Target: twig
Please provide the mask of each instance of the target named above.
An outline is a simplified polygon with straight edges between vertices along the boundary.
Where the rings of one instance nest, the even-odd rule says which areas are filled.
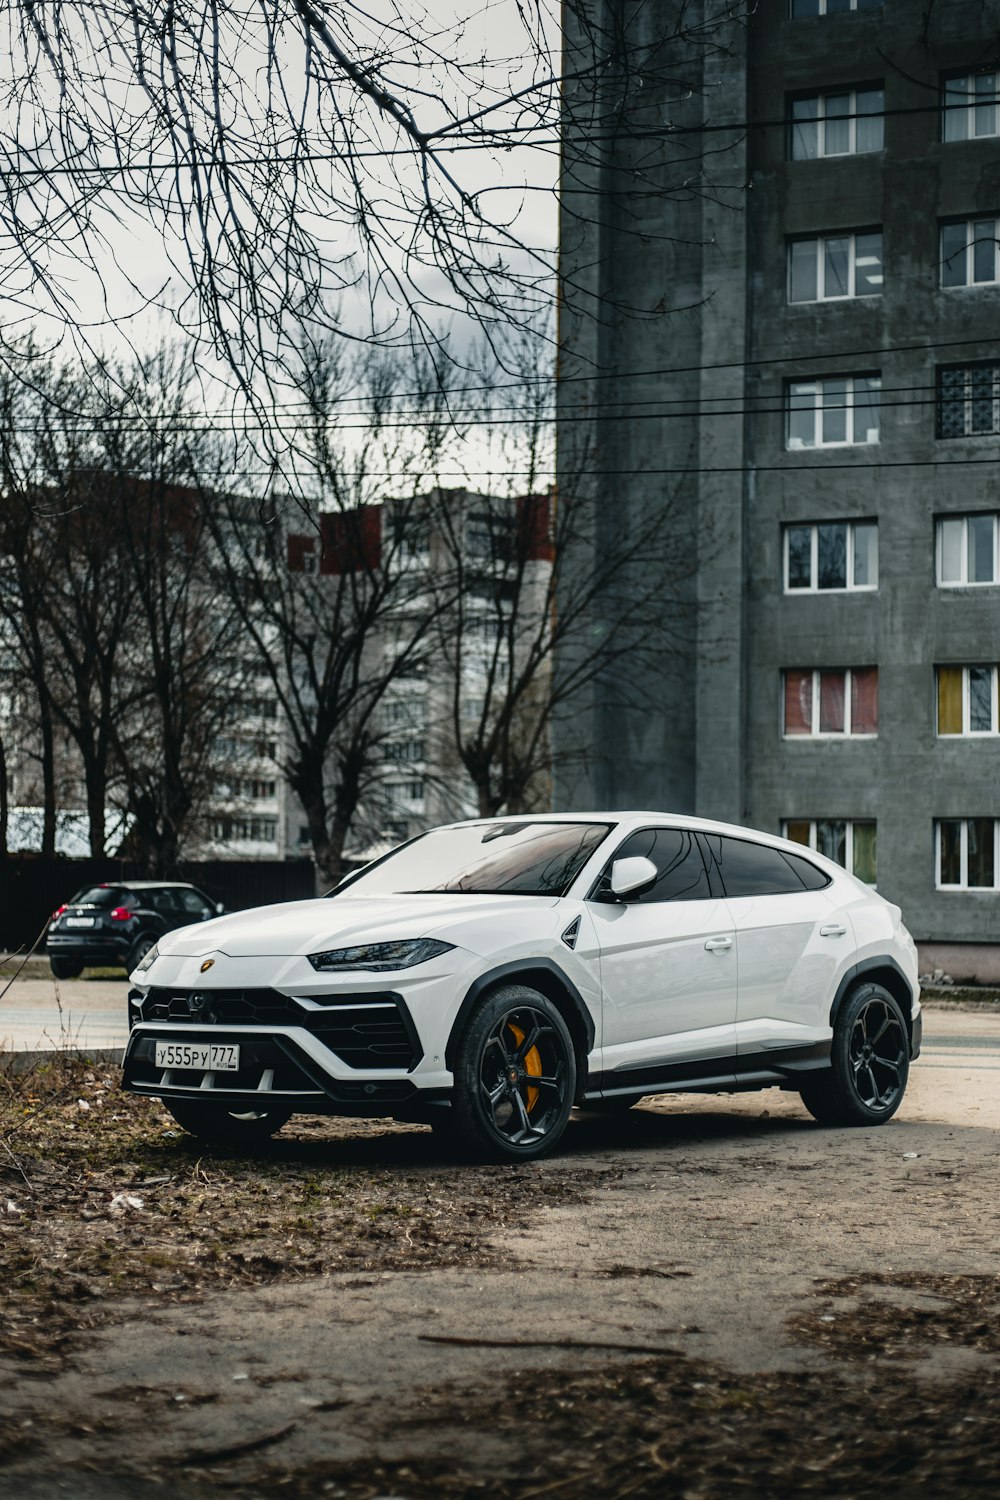
[[[51,919],[47,919],[42,929],[31,946],[25,953],[18,967],[0,992],[0,1000],[2,1000],[7,991],[16,980],[28,961],[34,954],[46,933]]]
[[[22,1166],[10,1148],[6,1140],[0,1140],[0,1144],[6,1152],[15,1168],[30,1191],[32,1190],[32,1185]]]
[[[297,1422],[293,1421],[278,1429],[237,1443],[213,1449],[204,1449],[195,1451],[175,1460],[178,1465],[186,1467],[229,1460],[274,1444],[281,1440],[295,1429]]]
[[[659,1348],[630,1343],[560,1339],[498,1339],[437,1335],[418,1335],[418,1340],[438,1344],[465,1347],[504,1348],[549,1348],[609,1350],[658,1356],[677,1355],[680,1351],[669,1347]]]

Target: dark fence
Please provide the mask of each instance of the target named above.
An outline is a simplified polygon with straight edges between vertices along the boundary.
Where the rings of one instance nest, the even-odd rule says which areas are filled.
[[[111,858],[74,859],[8,856],[0,859],[0,950],[13,951],[33,945],[54,909],[87,884],[148,878],[139,864]],[[192,883],[215,901],[222,901],[227,910],[240,910],[259,905],[316,896],[315,870],[310,860],[282,861],[208,861],[181,865],[175,878]]]

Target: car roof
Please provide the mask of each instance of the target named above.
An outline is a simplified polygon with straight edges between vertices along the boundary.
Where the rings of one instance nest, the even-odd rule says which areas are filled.
[[[136,880],[122,879],[118,880],[98,881],[89,882],[90,888],[118,888],[139,891],[143,890],[172,888],[181,889],[198,889],[188,882]]]

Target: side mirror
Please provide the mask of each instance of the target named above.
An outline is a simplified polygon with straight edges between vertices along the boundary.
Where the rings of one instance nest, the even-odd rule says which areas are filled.
[[[215,912],[218,916],[224,914],[225,910],[224,903],[220,902],[215,903]]]
[[[610,878],[610,888],[614,895],[623,897],[648,885],[656,879],[658,873],[656,865],[648,857],[636,856],[615,860],[612,866]]]

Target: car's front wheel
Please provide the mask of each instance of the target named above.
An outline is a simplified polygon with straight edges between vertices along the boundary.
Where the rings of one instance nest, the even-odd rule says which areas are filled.
[[[895,998],[880,984],[868,983],[858,986],[845,1000],[834,1024],[830,1069],[812,1079],[800,1092],[804,1105],[820,1123],[832,1125],[870,1125],[884,1123],[894,1115],[902,1100],[908,1078],[909,1038],[902,1012]]]
[[[554,1147],[566,1129],[576,1088],[576,1057],[570,1032],[556,1006],[545,996],[527,987],[512,985],[494,991],[475,1009],[460,1038],[455,1058],[452,1115],[454,1129],[477,1154],[491,1159],[520,1160],[535,1158]]]
[[[221,1104],[179,1099],[162,1101],[169,1112],[182,1128],[208,1144],[248,1146],[264,1141],[281,1129],[291,1116],[292,1111],[282,1108],[245,1112],[230,1112]]]

